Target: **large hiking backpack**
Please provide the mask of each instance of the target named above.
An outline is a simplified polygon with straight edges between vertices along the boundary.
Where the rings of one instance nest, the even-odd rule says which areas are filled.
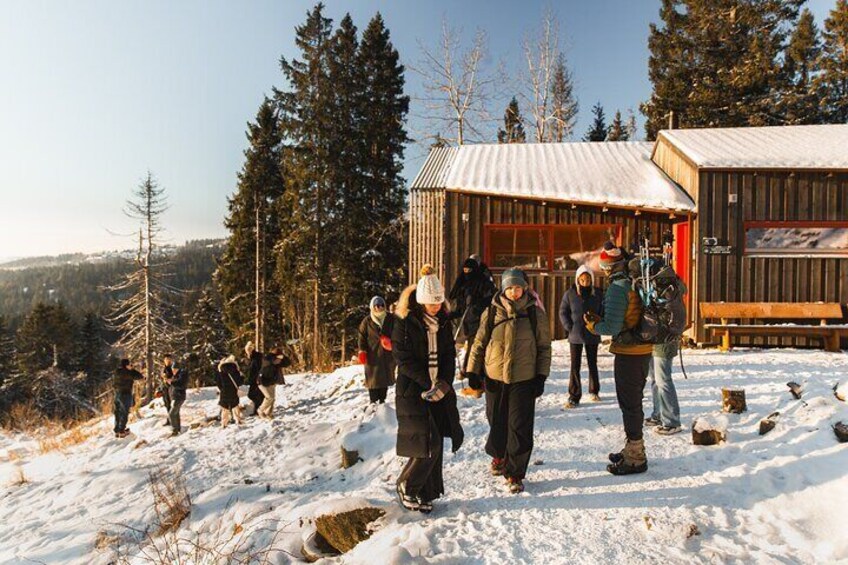
[[[493,331],[496,326],[509,321],[520,319],[525,317],[529,318],[533,334],[535,337],[537,328],[537,314],[535,305],[530,305],[527,309],[526,315],[520,315],[513,317],[509,317],[502,320],[496,324],[494,320],[496,309],[494,304],[492,304],[488,307],[487,320],[487,333],[488,339],[484,345],[484,349],[488,347],[488,343],[491,338]]]
[[[638,326],[634,330],[636,337],[644,343],[662,344],[679,340],[686,328],[687,320],[684,296],[686,291],[685,286],[671,267],[657,259],[647,259],[650,263],[643,270],[640,259],[635,259],[631,264],[630,272],[634,290],[640,297],[643,307],[643,315]],[[638,267],[634,269],[633,263],[639,262]],[[649,280],[645,280],[646,274]]]

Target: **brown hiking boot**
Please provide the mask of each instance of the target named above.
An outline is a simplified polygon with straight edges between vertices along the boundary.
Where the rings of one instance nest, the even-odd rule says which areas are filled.
[[[647,472],[647,462],[643,439],[638,440],[627,440],[626,445],[614,462],[607,466],[607,470],[614,475],[623,475],[641,473]],[[610,459],[614,459],[611,454]]]
[[[524,480],[512,477],[507,477],[507,483],[509,490],[512,494],[518,494],[524,491],[523,481]]]
[[[503,476],[505,471],[506,463],[506,458],[493,458],[491,462],[490,469],[492,476]]]

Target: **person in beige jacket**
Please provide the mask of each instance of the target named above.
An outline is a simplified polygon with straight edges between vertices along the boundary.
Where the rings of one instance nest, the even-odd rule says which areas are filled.
[[[533,435],[536,399],[542,395],[551,364],[551,342],[548,319],[545,311],[537,307],[534,299],[527,291],[527,280],[519,269],[507,269],[501,277],[501,291],[494,296],[491,306],[482,314],[480,325],[470,352],[468,367],[469,378],[476,378],[485,366],[485,384],[487,413],[490,429],[485,451],[492,457],[491,471],[494,476],[505,476],[511,492],[518,493],[524,490],[523,484],[533,447]]]

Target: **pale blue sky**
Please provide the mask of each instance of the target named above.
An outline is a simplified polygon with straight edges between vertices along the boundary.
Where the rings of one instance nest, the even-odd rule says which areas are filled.
[[[0,258],[132,247],[132,240],[108,232],[132,232],[135,226],[120,213],[130,191],[150,169],[167,190],[172,205],[165,219],[168,237],[176,243],[195,238],[224,236],[223,220],[227,195],[234,190],[245,147],[244,127],[272,86],[282,86],[278,57],[295,55],[293,30],[314,2],[301,0],[239,2],[219,0],[144,1],[82,0],[70,1],[0,0]],[[659,0],[563,0],[553,3],[561,21],[581,107],[577,134],[587,130],[591,105],[600,100],[610,116],[616,108],[638,110],[638,104],[651,94],[647,74],[647,24],[657,19]],[[519,68],[523,33],[537,24],[546,2],[531,0],[498,0],[430,1],[328,0],[326,14],[337,21],[349,10],[361,31],[376,11],[382,12],[404,63],[419,61],[418,41],[434,44],[444,15],[469,36],[478,27],[489,33],[490,65],[502,58],[512,70]],[[836,0],[811,0],[808,4],[820,25]],[[413,146],[408,152],[406,176],[411,178],[422,161],[422,150]],[[419,80],[409,73],[408,90],[414,97]]]

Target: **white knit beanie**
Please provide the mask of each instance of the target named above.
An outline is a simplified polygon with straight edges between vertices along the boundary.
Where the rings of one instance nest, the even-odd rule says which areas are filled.
[[[416,301],[420,304],[440,304],[444,302],[445,298],[445,291],[443,286],[435,272],[432,266],[428,264],[421,268],[421,277],[418,281],[416,287]]]

